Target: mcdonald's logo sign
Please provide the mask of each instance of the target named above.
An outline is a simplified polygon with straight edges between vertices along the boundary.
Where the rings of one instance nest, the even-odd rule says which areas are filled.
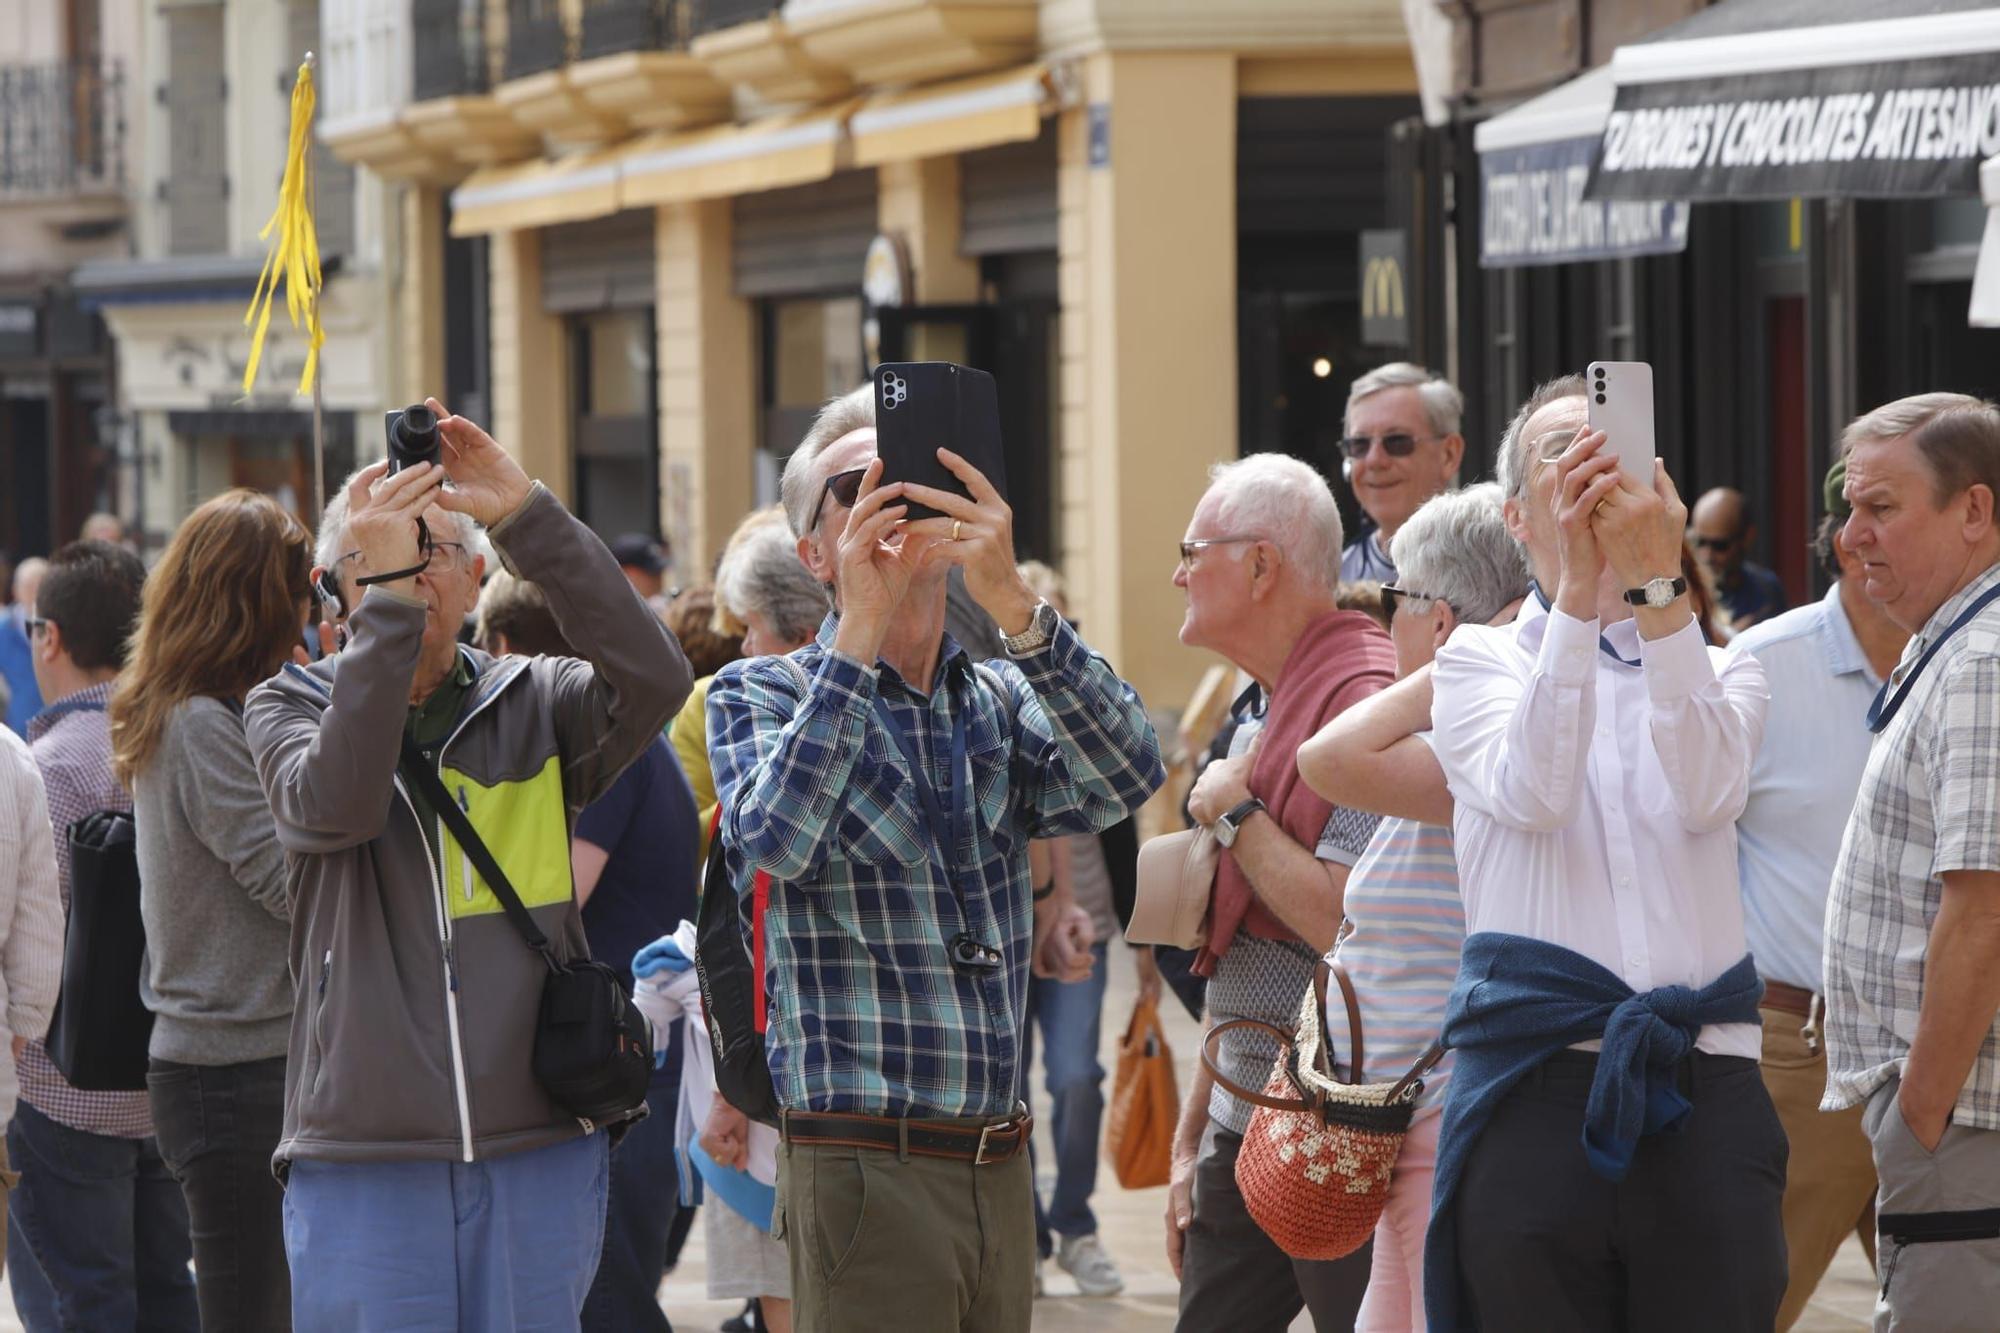
[[[1360,232],[1358,272],[1361,280],[1360,300],[1363,343],[1375,346],[1407,346],[1410,340],[1406,290],[1407,259],[1406,234],[1400,228]]]

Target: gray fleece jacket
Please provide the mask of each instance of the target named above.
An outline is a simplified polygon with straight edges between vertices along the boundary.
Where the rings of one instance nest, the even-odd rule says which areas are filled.
[[[446,827],[435,828],[435,856],[396,769],[427,612],[404,599],[371,590],[350,617],[351,644],[340,654],[307,668],[292,667],[251,693],[246,710],[250,748],[290,861],[293,914],[290,954],[299,994],[290,1032],[284,1125],[276,1161],[479,1160],[553,1144],[594,1129],[556,1108],[532,1075],[530,1056],[546,965],[523,941]],[[494,658],[463,649],[474,676],[454,729],[436,756],[440,775],[562,959],[588,956],[569,866],[569,835],[577,811],[603,793],[658,734],[689,693],[690,671],[677,643],[634,592],[603,543],[540,486],[489,534],[509,570],[539,585],[564,636],[584,658]]]

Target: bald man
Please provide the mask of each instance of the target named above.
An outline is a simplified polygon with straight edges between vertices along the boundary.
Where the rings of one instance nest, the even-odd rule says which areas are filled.
[[[1688,534],[1698,560],[1714,585],[1731,628],[1738,631],[1787,609],[1788,599],[1776,573],[1746,559],[1756,534],[1744,495],[1731,487],[1718,487],[1708,491],[1695,503]]]

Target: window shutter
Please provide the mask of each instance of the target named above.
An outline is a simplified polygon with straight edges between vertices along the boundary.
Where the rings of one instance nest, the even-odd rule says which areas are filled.
[[[166,10],[169,79],[161,91],[169,126],[169,173],[160,186],[167,213],[167,247],[170,254],[213,254],[228,251],[228,181],[226,165],[226,86],[223,67],[223,10],[221,4],[182,4]]]
[[[355,241],[355,168],[340,161],[323,141],[315,137],[311,150],[313,207],[321,256],[351,255]],[[316,75],[322,116],[324,112],[324,53],[321,47],[318,0],[291,0],[288,27],[289,48],[284,54],[284,73],[280,81],[281,102],[277,113],[289,120],[289,102],[299,61],[308,50],[318,54],[322,63]]]

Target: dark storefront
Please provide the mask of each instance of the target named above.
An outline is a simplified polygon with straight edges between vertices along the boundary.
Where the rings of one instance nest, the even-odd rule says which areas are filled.
[[[74,536],[89,512],[117,508],[111,489],[116,472],[118,427],[113,404],[110,347],[103,321],[95,312],[81,308],[65,289],[41,288],[0,295],[0,498],[0,549],[14,556],[44,554]]]

